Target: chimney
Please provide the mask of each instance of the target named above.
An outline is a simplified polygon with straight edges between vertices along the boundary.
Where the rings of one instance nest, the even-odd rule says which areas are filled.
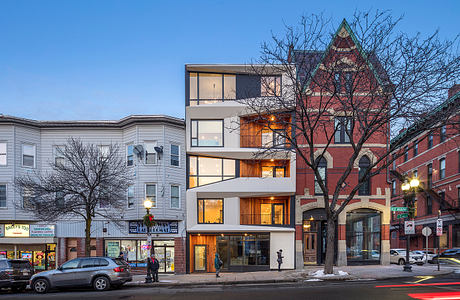
[[[291,44],[289,45],[288,60],[287,59],[288,63],[292,63],[292,57],[294,48],[293,44]]]
[[[454,84],[448,91],[448,99],[449,99],[455,95],[456,93],[460,92],[460,84]]]

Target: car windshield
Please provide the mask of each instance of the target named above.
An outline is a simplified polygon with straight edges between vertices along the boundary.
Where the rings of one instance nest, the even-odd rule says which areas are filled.
[[[78,259],[74,259],[74,260],[69,261],[65,263],[60,267],[63,269],[73,269],[78,267],[79,261]]]

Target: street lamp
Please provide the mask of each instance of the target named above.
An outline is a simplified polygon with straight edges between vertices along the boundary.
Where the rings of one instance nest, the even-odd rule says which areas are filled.
[[[153,217],[150,213],[150,209],[152,208],[153,204],[151,200],[147,199],[143,202],[144,207],[146,210],[146,214],[144,217],[144,224],[146,225],[147,229],[147,242],[149,249],[149,255],[148,260],[151,257],[153,248],[152,245],[151,232],[150,227],[151,229],[151,222],[153,221]],[[146,283],[151,283],[152,281],[152,277],[150,276],[150,272],[147,272]]]
[[[413,200],[414,197],[417,189],[420,183],[421,182],[415,177],[410,180],[410,182],[405,181],[402,185],[401,188],[404,192],[404,196],[405,206],[408,207],[408,219],[414,217],[413,212],[413,208],[412,206],[414,205]],[[406,234],[406,255],[405,264],[402,271],[411,272],[410,257],[409,253],[410,251],[410,234]],[[411,191],[410,193],[408,192]]]

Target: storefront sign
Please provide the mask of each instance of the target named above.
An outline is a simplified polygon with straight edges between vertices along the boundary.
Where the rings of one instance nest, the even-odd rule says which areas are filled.
[[[120,245],[118,241],[107,241],[107,256],[112,257],[118,257],[120,253]]]
[[[156,234],[177,234],[178,232],[178,222],[176,221],[156,221],[154,226],[152,226],[150,232]],[[141,221],[130,221],[129,224],[129,233],[132,234],[143,234],[147,233],[147,228],[143,222]]]
[[[5,233],[4,229],[5,230],[4,224],[0,224],[0,237],[4,237]]]
[[[29,237],[29,224],[5,224],[5,237]]]
[[[55,225],[30,225],[30,237],[54,237],[55,235]]]

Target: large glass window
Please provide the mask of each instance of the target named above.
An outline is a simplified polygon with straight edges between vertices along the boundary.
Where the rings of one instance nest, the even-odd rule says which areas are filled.
[[[171,198],[170,207],[173,208],[180,208],[180,186],[176,185],[171,185],[171,191],[170,189],[171,194]]]
[[[318,171],[325,186],[327,185],[327,162],[325,158],[323,157],[322,156],[319,160],[318,165]],[[323,193],[319,183],[315,175],[315,194],[318,195],[322,195]]]
[[[156,207],[156,184],[146,184],[145,187],[145,198],[151,201],[152,203],[152,207]]]
[[[228,179],[235,178],[235,160],[227,159],[205,157],[189,156],[189,186],[190,188],[220,181]]]
[[[223,120],[191,120],[191,145],[195,147],[199,146],[210,147],[219,147],[223,146]]]
[[[232,100],[236,99],[236,75],[230,74],[204,73],[189,73],[190,83],[190,105],[210,104],[226,100]]]
[[[249,234],[245,235],[233,235],[217,236],[217,250],[224,264],[223,268],[227,269],[231,266],[254,266],[259,265],[268,266],[270,259],[270,239],[268,234]]]
[[[180,164],[180,149],[179,145],[173,144],[170,145],[171,157],[170,156],[171,161],[170,162],[172,166],[179,166]]]
[[[370,161],[368,157],[367,156],[363,156],[359,161],[359,180],[362,181],[365,176],[370,176],[366,174],[369,170],[370,166]],[[366,178],[368,179],[365,179],[363,185],[360,186],[359,191],[359,195],[370,195],[370,188],[371,190],[370,183],[370,177]]]
[[[447,171],[445,170],[446,168],[445,158],[443,158],[439,160],[439,179],[444,179],[446,175],[445,173]]]
[[[282,129],[263,129],[261,133],[261,147],[264,148],[284,148],[286,145],[286,130]]]
[[[5,142],[0,142],[0,166],[3,166],[7,165],[7,143]]]
[[[381,218],[380,213],[372,210],[363,209],[357,210],[347,213],[346,225],[347,257],[349,262],[358,261],[373,261],[377,263],[380,261],[381,228]]]
[[[281,76],[262,76],[261,79],[261,96],[263,97],[267,97],[280,96],[281,94]]]
[[[198,223],[203,224],[203,223],[208,224],[223,224],[223,199],[198,199]]]
[[[352,125],[352,118],[350,117],[336,117],[335,120],[335,135],[334,137],[335,143],[348,143],[350,142],[350,138]]]
[[[6,198],[7,200],[6,193],[7,195],[6,190],[6,185],[4,184],[0,184],[0,207],[6,207]]]
[[[22,165],[25,167],[30,167],[34,168],[35,166],[35,160],[36,150],[35,145],[27,144],[23,144],[22,147],[22,156],[23,154],[22,161]]]

